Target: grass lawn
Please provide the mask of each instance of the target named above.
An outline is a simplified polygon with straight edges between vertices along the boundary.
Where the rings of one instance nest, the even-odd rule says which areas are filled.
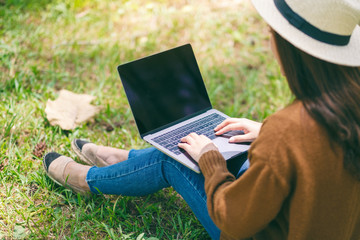
[[[267,26],[256,13],[248,0],[227,0],[223,1],[203,0],[191,1],[183,0],[159,1],[131,0],[110,1],[106,0],[23,0],[0,0],[0,239],[209,239],[208,235],[184,201],[170,188],[145,197],[110,196],[106,195],[83,197],[55,184],[45,175],[41,162],[43,153],[55,151],[68,156],[75,157],[69,146],[73,138],[85,138],[99,144],[128,149],[135,148],[144,148],[148,146],[139,136],[116,70],[117,65],[138,58],[187,43],[191,43],[214,107],[234,117],[244,117],[260,121],[289,103],[292,99],[289,90],[269,49]],[[85,123],[70,132],[49,124],[44,110],[48,99],[55,100],[60,89],[97,96],[92,104],[103,107],[93,122]]]

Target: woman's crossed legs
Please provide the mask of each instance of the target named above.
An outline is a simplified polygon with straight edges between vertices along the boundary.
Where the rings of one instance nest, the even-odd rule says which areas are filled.
[[[182,196],[211,237],[213,239],[219,239],[220,231],[215,225],[209,216],[206,204],[206,196],[204,188],[204,176],[193,171],[154,148],[130,151],[127,160],[105,167],[100,168],[95,166],[89,169],[86,179],[91,191],[94,193],[112,194],[130,196],[141,196],[154,193],[164,188],[171,186]]]

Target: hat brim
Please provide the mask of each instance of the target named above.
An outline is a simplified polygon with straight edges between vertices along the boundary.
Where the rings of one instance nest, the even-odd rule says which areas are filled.
[[[300,31],[288,22],[278,10],[273,0],[252,0],[254,7],[267,23],[279,34],[285,39],[291,43],[296,47],[309,54],[320,59],[336,64],[356,67],[360,66],[360,27],[356,26],[349,43],[345,46],[335,46],[318,41]]]

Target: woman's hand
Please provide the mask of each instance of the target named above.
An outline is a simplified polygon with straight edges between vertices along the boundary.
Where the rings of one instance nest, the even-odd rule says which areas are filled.
[[[256,122],[248,119],[242,118],[229,118],[225,120],[214,129],[216,135],[220,135],[230,131],[233,130],[241,130],[245,133],[243,135],[239,135],[231,137],[228,142],[238,143],[239,142],[252,142],[258,137],[260,129],[262,125],[262,123]]]
[[[212,150],[219,150],[216,146],[210,139],[203,135],[199,135],[195,133],[190,133],[189,135],[181,139],[181,142],[177,146],[183,149],[197,162],[198,162],[201,156],[206,152]]]

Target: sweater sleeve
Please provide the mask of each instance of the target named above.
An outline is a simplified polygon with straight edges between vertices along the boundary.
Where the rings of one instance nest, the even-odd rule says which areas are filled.
[[[272,126],[267,126],[265,121],[259,138],[253,143],[252,148],[260,149],[263,151],[250,151],[250,168],[238,179],[228,172],[225,160],[218,151],[211,151],[204,154],[199,161],[200,168],[205,178],[205,190],[207,194],[207,202],[209,213],[215,224],[221,229],[223,238],[228,239],[235,239],[248,238],[254,235],[265,227],[274,219],[280,210],[283,202],[289,193],[289,185],[279,173],[270,163],[272,158],[284,157],[280,155],[286,154],[279,145],[282,134],[278,132],[274,136]]]

